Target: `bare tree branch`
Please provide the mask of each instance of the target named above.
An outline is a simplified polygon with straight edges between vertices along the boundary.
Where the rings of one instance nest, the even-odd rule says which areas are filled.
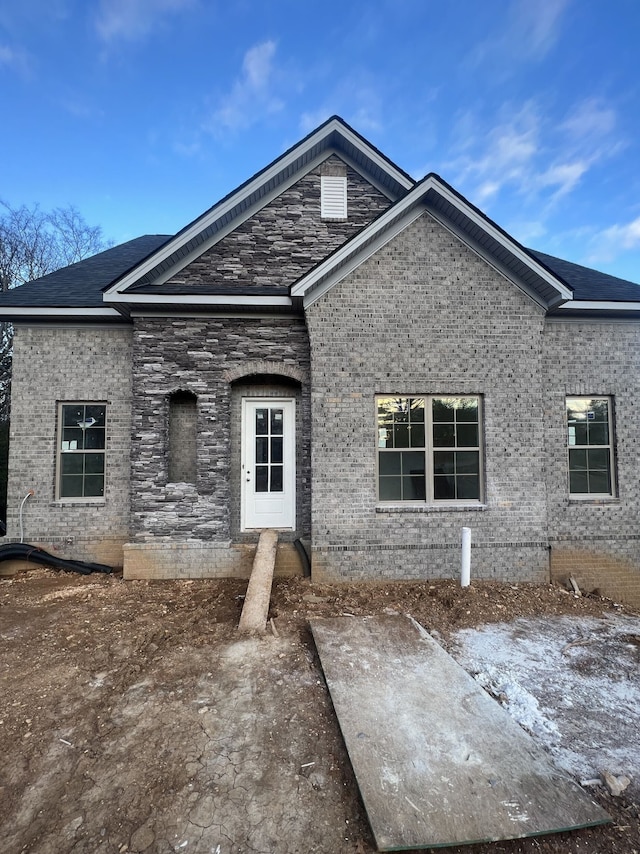
[[[57,208],[50,213],[43,212],[38,205],[13,207],[0,199],[0,290],[5,291],[47,274],[59,268],[81,260],[108,247],[113,242],[104,240],[100,226],[89,226],[75,207]],[[0,422],[8,421],[10,405],[10,386],[13,331],[10,324],[0,323]]]

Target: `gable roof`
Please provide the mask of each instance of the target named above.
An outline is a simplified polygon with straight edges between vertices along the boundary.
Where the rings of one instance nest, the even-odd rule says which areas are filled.
[[[148,285],[161,284],[224,237],[308,172],[332,154],[337,154],[351,167],[362,174],[378,189],[392,201],[402,197],[415,184],[414,180],[366,140],[338,116],[333,116],[295,145],[179,232],[153,255],[105,289],[104,303],[137,303],[143,300],[132,291]]]
[[[504,275],[546,309],[550,308],[572,298],[572,289],[561,277],[526,249],[436,174],[431,172],[409,192],[352,239],[300,279],[291,289],[292,296],[303,298],[305,306],[310,305],[357,266],[426,211],[492,266]]]
[[[0,314],[7,319],[75,318],[120,320],[134,308],[144,311],[172,311],[190,306],[195,310],[281,311],[310,304],[425,211],[549,312],[557,316],[596,314],[640,317],[640,285],[530,249],[526,249],[434,172],[417,183],[338,117],[334,116],[175,235],[145,235],[0,295]],[[391,201],[390,207],[302,277],[291,287],[259,287],[248,293],[240,287],[198,287],[198,293],[185,295],[179,286],[165,284],[160,293],[157,287],[232,231],[331,155],[336,154],[378,188]]]
[[[103,251],[95,255],[0,294],[0,304],[2,315],[13,318],[28,317],[71,317],[78,311],[83,316],[122,319],[122,315],[114,308],[104,305],[102,294],[103,288],[138,264],[170,239],[170,235],[144,235]]]

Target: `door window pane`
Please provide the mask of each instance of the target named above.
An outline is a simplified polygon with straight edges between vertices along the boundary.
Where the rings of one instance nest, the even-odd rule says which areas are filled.
[[[255,428],[256,435],[264,435],[268,434],[268,410],[261,408],[256,410],[255,418],[256,420],[255,424],[256,430]]]
[[[271,409],[271,431],[272,435],[283,435],[283,410],[280,408]]]
[[[269,466],[256,466],[255,485],[255,491],[259,493],[268,492],[269,482]]]
[[[268,454],[268,438],[264,437],[256,437],[256,457],[255,461],[257,464],[264,463],[268,463],[269,459]]]
[[[268,406],[255,409],[255,426],[256,430],[255,445],[255,493],[280,493],[284,491],[284,408],[280,406]]]
[[[271,440],[271,463],[283,463],[283,437],[273,437]]]
[[[283,492],[283,466],[279,465],[275,465],[271,467],[271,492]]]

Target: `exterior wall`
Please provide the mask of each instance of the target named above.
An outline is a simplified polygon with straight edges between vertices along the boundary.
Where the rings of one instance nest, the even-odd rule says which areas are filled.
[[[542,407],[541,353],[544,312],[432,219],[426,213],[306,310],[312,357],[312,549],[312,573],[318,579],[447,577],[459,573],[461,527],[472,529],[472,575],[492,579],[538,581],[548,579],[548,552]],[[374,395],[383,394],[480,394],[484,401],[485,505],[471,509],[438,506],[376,505],[376,416]]]
[[[61,557],[95,561],[115,566],[122,566],[122,547],[129,537],[129,492],[131,409],[131,376],[130,371],[132,331],[130,327],[59,327],[18,325],[15,329],[13,365],[7,535],[1,542],[20,541],[19,509],[22,499],[31,488],[36,494],[25,502],[23,516],[25,541],[51,551]],[[107,401],[106,479],[104,500],[99,502],[55,501],[57,410],[59,401]]]
[[[638,509],[640,505],[640,454],[636,428],[640,421],[640,325],[636,322],[612,321],[568,321],[548,320],[544,335],[545,408],[549,536],[551,547],[551,567],[553,576],[561,579],[573,575],[584,591],[596,589],[603,595],[640,605],[640,528],[638,522]],[[565,412],[565,398],[572,395],[612,395],[613,404],[617,491],[615,497],[605,500],[570,499],[568,492],[568,469]]]
[[[166,543],[132,543],[125,545],[124,577],[128,579],[216,578],[249,578],[253,565],[256,549],[256,543],[219,544],[201,541]],[[292,542],[278,542],[274,573],[276,577],[288,577],[302,575],[304,571],[298,554]]]
[[[306,175],[213,247],[169,280],[168,286],[182,285],[195,288],[215,284],[226,284],[236,287],[264,286],[269,287],[290,285],[390,206],[390,200],[334,155]],[[347,175],[348,217],[346,221],[322,220],[320,214],[320,178],[322,174],[338,174],[341,170]]]
[[[297,397],[298,473],[297,530],[287,536],[291,539],[308,534],[310,526],[309,469],[309,356],[307,334],[303,318],[290,317],[282,318],[174,318],[139,319],[135,321],[133,356],[133,409],[132,515],[134,543],[199,541],[228,546],[233,538],[257,541],[257,534],[239,535],[239,478],[237,470],[232,479],[232,458],[240,449],[239,395],[243,378],[252,377],[251,397],[255,391],[266,397],[282,391],[282,376],[298,386],[288,387],[288,396]],[[196,483],[171,483],[168,479],[168,438],[167,419],[170,394],[181,389],[197,395],[198,422]]]

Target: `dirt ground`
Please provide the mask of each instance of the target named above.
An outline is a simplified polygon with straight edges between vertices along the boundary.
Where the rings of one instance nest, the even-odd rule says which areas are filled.
[[[306,621],[313,616],[408,613],[445,642],[454,630],[523,617],[553,615],[598,616],[621,607],[596,597],[577,598],[558,587],[475,583],[464,591],[451,581],[387,584],[317,585],[301,578],[275,582],[270,613],[273,629],[263,638],[240,637],[237,630],[246,581],[123,582],[118,576],[78,576],[37,569],[0,582],[0,849],[3,853],[76,854],[185,851],[201,854],[371,854],[375,849]],[[598,786],[590,791],[614,819],[610,825],[536,838],[445,849],[458,854],[640,854],[640,807],[635,796],[624,793],[615,799]]]

